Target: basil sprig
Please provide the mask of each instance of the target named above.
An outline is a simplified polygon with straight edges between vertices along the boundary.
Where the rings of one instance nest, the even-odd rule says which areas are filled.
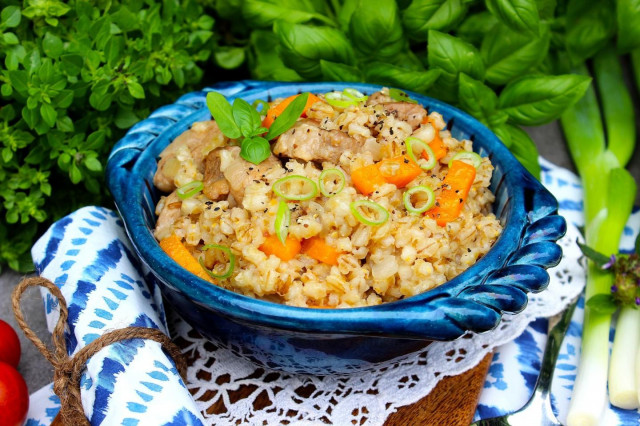
[[[275,120],[269,129],[262,126],[260,114],[255,108],[246,101],[240,98],[234,100],[233,105],[220,93],[212,91],[207,94],[206,100],[208,108],[223,134],[231,139],[242,139],[240,155],[245,160],[257,165],[268,158],[271,154],[271,149],[269,141],[279,136],[293,126],[305,108],[309,93],[304,93],[295,98]],[[265,137],[261,136],[266,133]]]
[[[267,140],[273,140],[288,130],[293,126],[304,110],[309,96],[309,92],[305,92],[296,97],[275,120],[270,127],[266,137]]]

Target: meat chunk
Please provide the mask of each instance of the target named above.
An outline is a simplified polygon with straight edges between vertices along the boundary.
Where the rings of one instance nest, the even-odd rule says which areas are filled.
[[[421,105],[407,102],[387,102],[382,104],[387,115],[392,115],[398,119],[407,122],[414,129],[419,126],[427,115],[427,111]]]
[[[177,185],[176,180],[180,180],[180,173],[187,175],[204,172],[203,160],[208,152],[215,148],[226,144],[228,140],[223,134],[214,120],[193,123],[191,128],[176,138],[161,154],[154,180],[155,186],[162,191],[167,192],[173,191]],[[193,176],[185,176],[184,178],[187,182],[193,180]],[[191,158],[186,160],[178,156],[190,155]]]
[[[155,238],[159,241],[170,236],[172,233],[172,225],[178,220],[181,215],[181,201],[175,190],[170,195],[163,197],[156,207],[156,213],[158,216],[154,233]]]
[[[369,106],[380,104],[388,102],[390,102],[393,100],[389,96],[384,94],[380,91],[378,91],[369,96],[366,102],[366,105]]]
[[[280,136],[274,146],[273,152],[277,155],[298,159],[304,161],[328,161],[337,163],[343,152],[347,151],[356,152],[362,149],[362,144],[342,131],[336,130],[325,130],[318,127],[317,122],[310,120],[300,120],[289,130]]]
[[[204,161],[205,166],[203,186],[204,184],[203,192],[210,200],[217,200],[229,193],[230,189],[229,184],[221,170],[221,159],[220,155],[222,150],[238,147],[229,147],[227,148],[217,148],[209,152]]]
[[[260,180],[264,174],[273,169],[282,167],[278,159],[272,155],[258,165],[249,162],[240,157],[240,147],[236,146],[226,146],[228,147],[217,148],[209,153],[205,161],[205,179],[203,192],[211,199],[216,200],[226,194],[230,193],[238,204],[241,204],[244,196],[246,186],[256,180]]]

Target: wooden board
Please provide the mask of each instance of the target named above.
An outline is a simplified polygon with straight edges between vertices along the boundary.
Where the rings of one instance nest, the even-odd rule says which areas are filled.
[[[472,421],[484,382],[494,353],[488,353],[476,367],[460,375],[448,377],[441,380],[431,393],[416,403],[401,408],[387,419],[385,426],[445,425],[450,426],[468,426]]]

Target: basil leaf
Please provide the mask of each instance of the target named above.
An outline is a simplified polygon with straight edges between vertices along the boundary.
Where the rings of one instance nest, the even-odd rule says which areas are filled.
[[[550,39],[550,32],[545,25],[540,36],[525,35],[520,32],[516,32],[504,25],[499,25],[487,34],[482,43],[481,50],[481,55],[487,67],[485,77],[491,84],[502,85],[517,77],[527,74],[545,58],[549,49]]]
[[[442,70],[442,73],[435,84],[431,93],[438,98],[448,102],[457,102],[458,94],[457,86],[459,73],[463,72],[471,77],[483,81],[485,70],[480,54],[474,46],[458,38],[432,30],[433,31],[429,31],[428,54],[428,63],[430,68],[437,68]]]
[[[585,244],[581,244],[578,240],[576,243],[579,247],[584,256],[593,261],[598,267],[602,268],[602,266],[610,262],[610,258]]]
[[[270,29],[275,21],[280,20],[292,23],[303,23],[315,19],[328,25],[335,26],[334,21],[321,14],[313,13],[313,6],[311,9],[305,8],[305,2],[301,1],[293,5],[282,4],[282,2],[271,2],[255,0],[245,0],[242,7],[242,16],[246,25],[253,28]]]
[[[416,71],[410,70],[385,63],[376,62],[368,64],[365,68],[365,74],[368,82],[397,87],[408,87],[417,92],[425,92],[432,86],[442,73],[441,69],[431,69],[427,71]]]
[[[344,0],[344,1],[340,9],[337,13],[337,18],[341,30],[346,33],[348,32],[351,19],[351,17],[357,8],[361,0]]]
[[[236,98],[233,103],[232,109],[232,113],[235,123],[239,128],[243,137],[250,137],[252,134],[261,124],[260,114],[247,102],[244,99]]]
[[[219,46],[214,53],[214,57],[216,62],[221,68],[228,69],[234,69],[240,66],[244,62],[246,57],[245,53],[245,49],[241,47],[225,46]]]
[[[578,63],[592,56],[606,45],[610,39],[614,36],[616,28],[614,11],[611,3],[607,0],[591,0],[587,2],[580,0],[570,0],[567,6],[566,19],[566,46],[573,62]]]
[[[470,14],[456,29],[456,35],[465,41],[475,44],[480,44],[481,40],[498,24],[498,20],[489,11],[484,11],[478,13]]]
[[[540,20],[536,0],[486,0],[487,9],[502,22],[511,28],[515,31],[523,31],[532,34],[538,34],[539,24]]]
[[[274,121],[269,129],[269,131],[266,136],[266,140],[273,140],[288,130],[293,126],[304,110],[309,96],[308,91],[297,96]]]
[[[611,315],[616,312],[618,308],[611,294],[596,294],[589,298],[589,299],[586,303],[587,307],[596,312],[602,314]]]
[[[248,136],[249,137],[259,136],[267,133],[269,129],[265,127],[260,126],[252,131]]]
[[[638,234],[635,241],[635,253],[640,256],[640,233],[638,233]]]
[[[541,20],[551,20],[554,18],[557,5],[557,0],[537,0],[537,5],[539,16]]]
[[[498,98],[492,89],[481,82],[470,77],[461,72],[459,79],[459,101],[462,108],[486,125],[490,126],[490,117],[494,116],[498,102]],[[502,124],[509,118],[503,111],[503,115]]]
[[[356,49],[366,56],[374,56],[378,58],[391,58],[398,53],[403,47],[405,42],[400,17],[395,0],[379,0],[375,2],[375,6],[366,1],[361,1],[351,17],[349,28],[349,35]]]
[[[410,49],[406,49],[398,54],[394,59],[393,65],[409,70],[416,71],[425,71],[425,65],[417,55]]]
[[[508,128],[509,125],[505,123],[492,126],[490,128],[508,149],[511,145],[511,136],[510,132]]]
[[[508,114],[515,123],[532,126],[544,124],[558,118],[566,108],[576,103],[584,94],[589,86],[591,78],[579,75],[569,74],[554,76],[526,76],[508,84],[501,93],[499,99],[499,107]]]
[[[236,139],[241,136],[241,132],[234,119],[231,105],[224,96],[217,92],[213,91],[207,94],[206,101],[208,107],[213,117],[224,135],[231,139]]]
[[[464,17],[467,11],[467,3],[462,0],[413,0],[407,9],[403,11],[403,23],[409,37],[416,40],[425,41],[428,39],[428,34],[429,30],[435,30],[447,32],[456,27]]]
[[[506,123],[503,128],[503,129],[509,133],[510,142],[509,147],[510,150],[514,155],[531,174],[538,179],[540,178],[541,169],[538,160],[538,151],[536,145],[528,134],[522,128]]]
[[[268,158],[271,154],[271,150],[269,142],[265,138],[259,137],[253,137],[251,138],[247,138],[242,141],[241,147],[240,156],[247,161],[257,165]]]
[[[358,68],[343,64],[322,60],[321,58],[320,63],[323,79],[327,81],[336,81],[357,82],[364,81],[362,73]]]
[[[640,47],[640,0],[617,0],[616,4],[618,33],[617,40],[617,46],[619,51],[625,53],[637,48]]]
[[[307,79],[320,79],[322,75],[319,59],[352,65],[355,60],[353,49],[349,41],[341,31],[330,27],[293,24],[276,20],[273,29],[280,42],[280,54],[285,65],[293,69],[303,77]]]
[[[271,31],[256,30],[251,32],[250,41],[250,46],[252,46],[252,55],[249,55],[249,67],[252,71],[253,77],[260,80],[287,81],[302,81],[300,75],[293,70],[285,66],[278,51],[279,43],[278,37]]]

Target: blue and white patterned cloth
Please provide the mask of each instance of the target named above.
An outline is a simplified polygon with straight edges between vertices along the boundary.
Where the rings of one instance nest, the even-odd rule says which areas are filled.
[[[61,290],[67,302],[69,314],[69,331],[65,334],[69,354],[73,355],[81,348],[107,331],[132,326],[152,327],[168,333],[161,295],[150,279],[145,281],[118,215],[112,211],[96,207],[86,207],[56,222],[38,241],[31,250],[38,274],[54,282]],[[94,355],[87,363],[87,368],[81,379],[82,401],[86,414],[92,425],[202,425],[204,420],[179,375],[173,362],[163,351],[159,343],[139,338],[113,344]],[[59,402],[50,385],[31,395],[27,426],[49,425],[59,410]],[[48,326],[51,331],[59,317],[58,304],[47,291],[42,290]]]
[[[531,395],[540,370],[542,357],[547,338],[548,320],[541,318],[531,323],[527,329],[515,340],[497,349],[491,364],[474,420],[491,418],[514,412],[524,405]],[[557,362],[552,387],[552,400],[554,411],[561,422],[565,425],[573,385],[576,375],[579,358],[584,310],[584,296],[577,305]],[[542,173],[542,183],[555,195],[559,203],[559,211],[569,222],[579,226],[584,225],[582,191],[579,178],[574,174],[541,159]],[[640,415],[637,410],[624,410],[609,406],[601,419],[601,425],[623,425],[640,423]],[[633,251],[635,238],[640,228],[640,210],[635,207],[621,238],[620,251],[628,253]],[[614,334],[613,329],[610,338],[612,344]]]
[[[72,353],[106,331],[131,325],[143,325],[166,330],[162,299],[150,280],[146,282],[119,219],[113,211],[89,206],[80,210],[54,224],[33,248],[32,253],[39,273],[55,282],[61,289],[69,305],[70,330],[66,340]],[[82,379],[83,403],[87,416],[94,425],[124,425],[167,424],[176,425],[205,424],[195,404],[176,371],[173,363],[162,351],[158,343],[136,339],[109,346],[92,358]],[[476,419],[488,418],[515,411],[526,402],[536,381],[546,340],[547,319],[537,319],[516,340],[499,348],[494,356],[476,414]],[[579,354],[583,307],[583,301],[578,305],[562,349],[553,384],[555,407],[561,421],[565,420]],[[579,179],[573,174],[542,160],[543,173],[542,182],[558,197],[561,214],[577,226],[582,224],[582,197]],[[31,395],[28,425],[49,425],[59,410],[59,402],[50,385]],[[609,409],[603,424],[638,424],[640,419],[637,411]],[[640,212],[636,209],[624,233],[621,249],[629,251],[640,226]],[[51,330],[57,319],[56,302],[43,292],[48,323]]]

